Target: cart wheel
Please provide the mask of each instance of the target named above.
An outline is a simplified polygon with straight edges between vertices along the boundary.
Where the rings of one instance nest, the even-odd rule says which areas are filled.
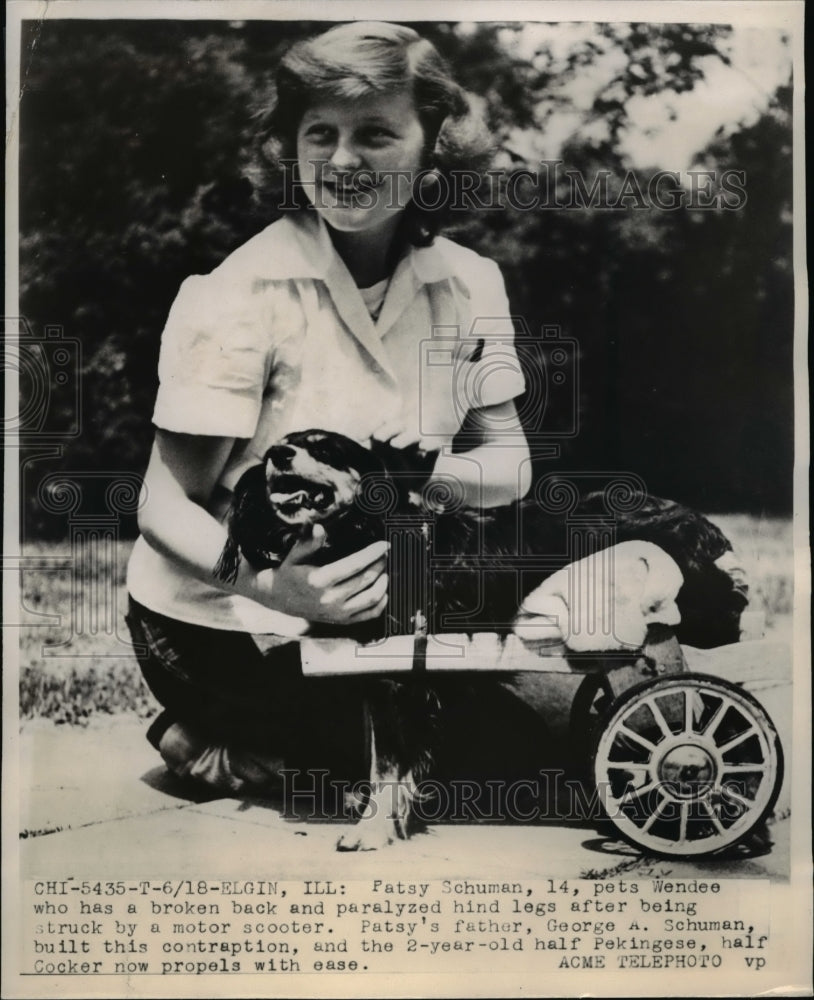
[[[589,774],[597,740],[614,705],[618,696],[649,678],[650,670],[640,658],[622,667],[616,666],[610,671],[602,660],[597,660],[596,669],[585,675],[574,696],[569,719],[570,758],[577,771]]]
[[[740,688],[717,678],[696,673],[647,681],[630,689],[614,703],[598,740],[594,760],[594,775],[600,804],[611,823],[627,841],[653,854],[669,856],[695,856],[717,852],[742,841],[767,817],[779,793],[783,772],[782,749],[773,723],[755,698]]]

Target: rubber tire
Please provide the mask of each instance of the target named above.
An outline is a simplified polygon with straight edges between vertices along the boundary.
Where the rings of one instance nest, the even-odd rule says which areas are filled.
[[[776,727],[766,711],[756,698],[740,686],[713,675],[691,672],[656,678],[634,685],[617,698],[608,709],[603,725],[596,734],[591,757],[590,777],[593,783],[593,790],[597,789],[596,760],[600,744],[608,728],[617,716],[642,694],[663,687],[695,681],[699,681],[734,692],[752,708],[767,738],[774,749],[777,761],[774,785],[765,806],[742,833],[732,841],[706,852],[693,852],[683,855],[678,852],[660,851],[638,841],[625,830],[619,827],[603,808],[597,794],[601,816],[596,827],[606,836],[609,829],[640,851],[651,856],[674,859],[679,858],[693,859],[712,856],[732,849],[748,840],[757,827],[770,816],[781,790],[784,774],[784,758],[782,746]]]

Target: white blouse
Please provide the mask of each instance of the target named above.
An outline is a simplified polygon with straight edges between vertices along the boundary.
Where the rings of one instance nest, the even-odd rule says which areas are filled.
[[[506,402],[524,392],[524,380],[513,344],[514,333],[502,277],[495,263],[440,236],[429,248],[411,248],[401,259],[385,288],[377,321],[372,317],[365,300],[374,290],[360,290],[334,249],[323,220],[307,211],[285,216],[239,248],[207,276],[193,275],[183,282],[163,332],[159,365],[159,387],[153,418],[156,426],[170,431],[236,438],[237,444],[218,483],[230,491],[244,470],[261,460],[270,444],[290,432],[319,427],[365,441],[382,422],[400,418],[404,427],[440,449],[450,444],[468,409]],[[128,567],[128,586],[133,597],[147,607],[181,621],[258,633],[301,634],[306,623],[196,580],[139,538]]]
[[[359,288],[360,293],[368,311],[375,322],[380,314],[389,282],[389,277],[367,288]]]

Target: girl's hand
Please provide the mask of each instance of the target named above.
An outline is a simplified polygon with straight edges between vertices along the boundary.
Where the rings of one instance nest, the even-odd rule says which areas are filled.
[[[405,449],[415,445],[419,451],[428,452],[433,450],[435,446],[431,443],[421,438],[418,432],[405,429],[405,422],[401,416],[384,421],[372,433],[370,439],[390,444],[395,449]]]
[[[311,564],[312,557],[324,545],[325,533],[321,525],[315,525],[310,538],[299,541],[277,569],[258,572],[254,580],[255,599],[276,610],[314,622],[349,624],[377,618],[386,608],[388,577],[385,571],[388,542],[380,541],[337,561],[318,567]]]

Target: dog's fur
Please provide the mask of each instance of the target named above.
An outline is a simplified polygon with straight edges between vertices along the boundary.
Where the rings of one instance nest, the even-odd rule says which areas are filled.
[[[440,509],[425,486],[436,457],[413,448],[402,451],[374,441],[369,449],[337,433],[309,430],[289,435],[267,451],[263,463],[247,470],[236,485],[228,525],[228,540],[214,573],[220,580],[234,580],[242,556],[258,569],[279,566],[298,539],[307,538],[314,524],[322,524],[326,537],[313,562],[330,563],[383,538],[391,541],[389,609],[378,620],[350,626],[312,625],[311,635],[344,635],[363,643],[391,634],[491,631],[506,635],[523,599],[558,567],[544,557],[557,552],[566,564],[564,517],[545,512],[533,499],[489,510]],[[612,515],[615,542],[638,539],[659,544],[677,563],[685,579],[677,601],[683,619],[677,631],[679,641],[705,647],[736,641],[745,595],[715,562],[732,547],[722,533],[704,517],[680,504],[641,494],[630,513]],[[376,847],[406,833],[409,804],[416,782],[428,768],[437,695],[418,678],[404,679],[375,678],[366,685],[365,702],[373,790],[353,837],[340,840],[340,849]],[[580,500],[577,513],[585,518],[609,516],[603,493],[593,493]]]

